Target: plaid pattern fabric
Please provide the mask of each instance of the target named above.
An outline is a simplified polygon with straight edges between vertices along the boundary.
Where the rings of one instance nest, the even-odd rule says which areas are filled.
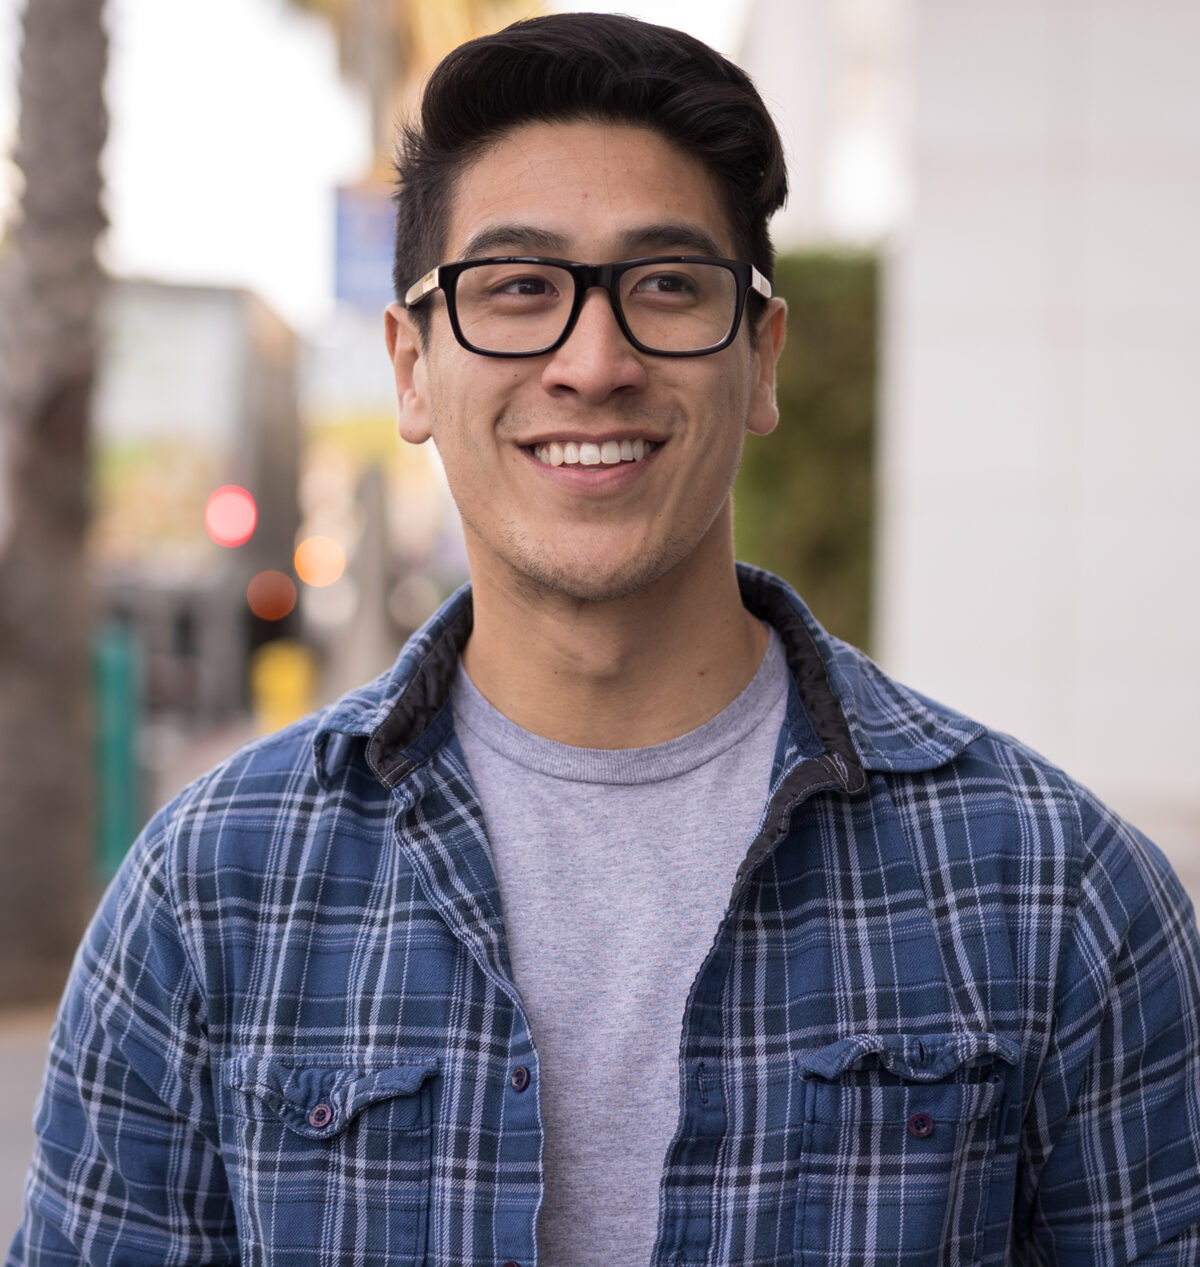
[[[793,594],[767,575],[742,569],[745,602],[780,629],[796,679],[768,802],[717,939],[695,980],[682,1026],[680,1119],[661,1178],[657,1267],[1055,1263],[1094,1266],[1200,1263],[1200,950],[1188,902],[1156,849],[1043,759],[890,681],[863,656],[823,634]],[[313,719],[247,748],[189,789],[150,824],[109,892],[80,951],[54,1034],[22,1227],[7,1261],[20,1263],[533,1266],[542,1172],[537,1054],[512,978],[481,817],[452,727],[445,691],[472,614],[460,593],[410,643],[392,673]]]

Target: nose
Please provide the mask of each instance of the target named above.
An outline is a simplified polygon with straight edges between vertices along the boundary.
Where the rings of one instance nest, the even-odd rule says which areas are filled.
[[[642,357],[628,341],[617,322],[608,294],[601,287],[593,287],[586,295],[578,318],[567,339],[549,358],[543,372],[543,386],[549,391],[571,391],[590,403],[603,401],[614,393],[639,390],[645,384],[645,368]]]

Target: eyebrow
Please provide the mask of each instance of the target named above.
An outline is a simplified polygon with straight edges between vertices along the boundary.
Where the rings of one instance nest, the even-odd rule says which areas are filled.
[[[525,254],[541,252],[561,254],[566,248],[566,239],[559,234],[533,226],[511,223],[491,226],[477,231],[466,243],[461,258],[470,259],[486,256],[501,251]]]
[[[697,226],[684,223],[665,222],[626,230],[618,239],[620,249],[623,254],[629,254],[677,251],[684,254],[692,253],[720,257],[724,254],[715,239],[706,231]]]
[[[722,258],[720,246],[708,232],[694,225],[672,222],[661,222],[627,229],[617,237],[617,251],[623,257],[631,258],[641,254],[667,253],[696,254]],[[474,259],[504,251],[520,254],[547,253],[561,257],[568,249],[568,239],[561,234],[535,226],[516,223],[504,223],[481,229],[469,238],[460,259]]]

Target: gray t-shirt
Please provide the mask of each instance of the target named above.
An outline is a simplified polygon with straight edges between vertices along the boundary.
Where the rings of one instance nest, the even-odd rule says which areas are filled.
[[[659,1183],[664,1155],[676,1129],[679,1099],[678,1052],[683,1011],[690,988],[712,944],[739,865],[758,829],[786,703],[788,666],[775,631],[755,678],[725,710],[701,727],[672,741],[642,749],[602,750],[561,745],[519,728],[489,704],[460,669],[453,690],[454,723],[485,817],[514,973],[538,1053],[545,1146],[546,1195],[539,1222],[540,1262],[551,1267],[648,1263],[657,1232]]]

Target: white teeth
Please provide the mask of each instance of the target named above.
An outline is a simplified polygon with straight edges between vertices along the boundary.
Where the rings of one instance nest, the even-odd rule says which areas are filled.
[[[608,440],[599,445],[593,442],[555,441],[533,446],[534,456],[544,464],[554,466],[612,466],[624,462],[639,461],[655,449],[653,443],[640,438],[632,440]]]

